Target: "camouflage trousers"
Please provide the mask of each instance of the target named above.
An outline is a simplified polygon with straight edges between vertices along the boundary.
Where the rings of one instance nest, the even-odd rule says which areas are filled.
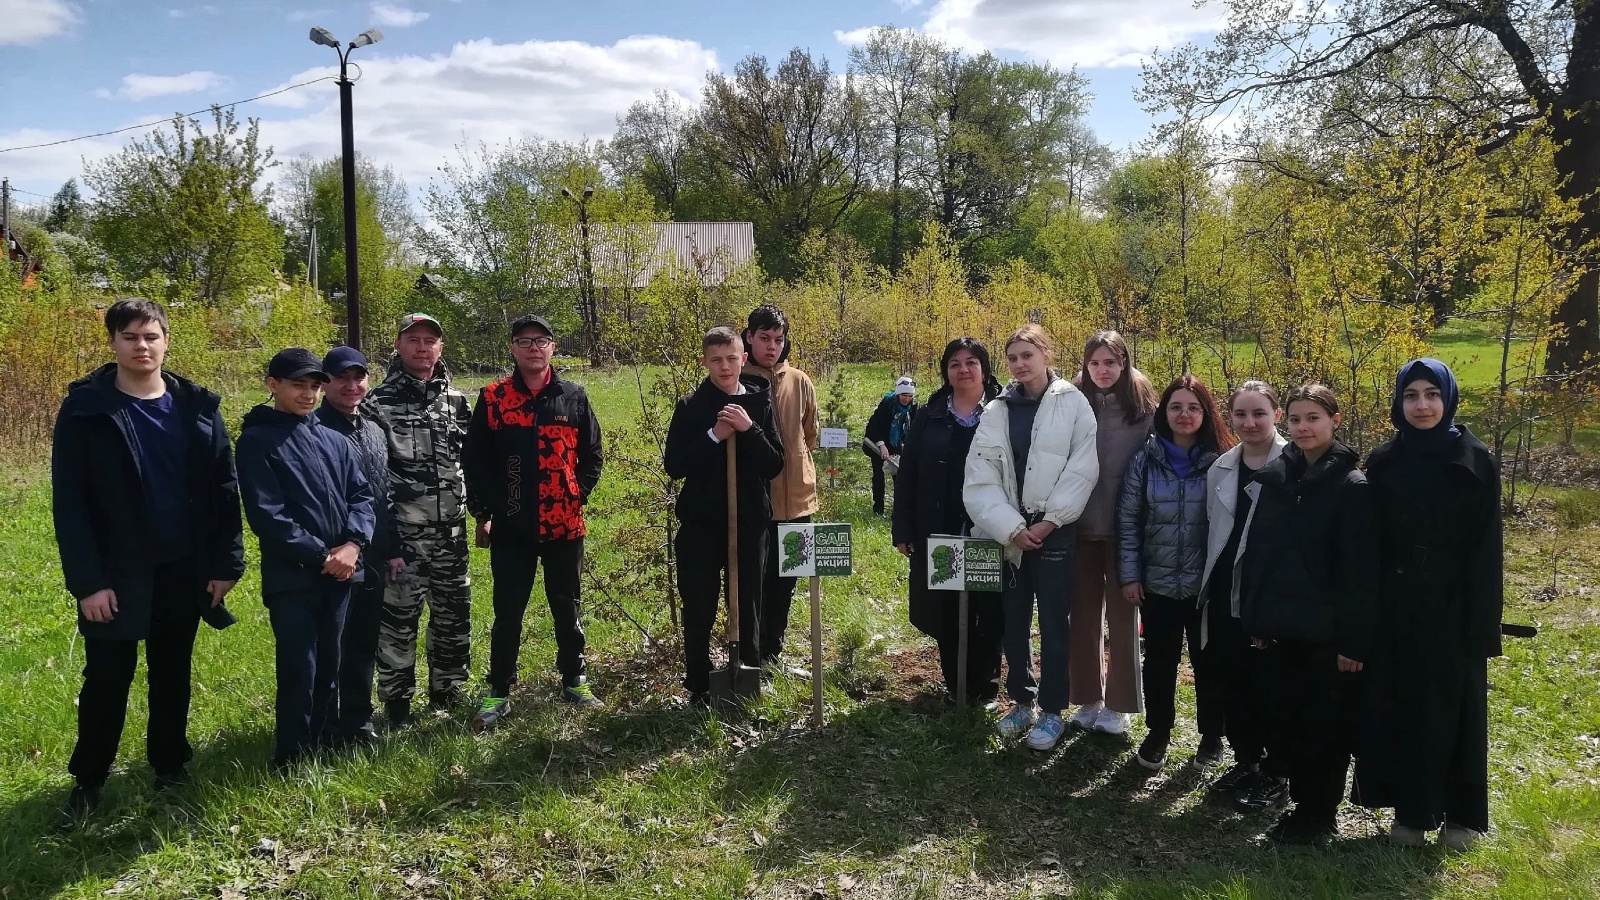
[[[399,534],[413,560],[385,590],[376,663],[378,696],[384,703],[411,699],[415,691],[416,646],[419,621],[424,605],[430,610],[425,642],[430,694],[443,694],[460,688],[468,678],[470,658],[470,581],[468,571],[468,547],[465,523],[418,525],[398,522]]]

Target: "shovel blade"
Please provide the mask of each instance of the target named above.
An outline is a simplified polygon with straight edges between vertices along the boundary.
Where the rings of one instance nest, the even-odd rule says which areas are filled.
[[[710,672],[709,691],[714,703],[723,706],[737,706],[748,700],[759,697],[761,690],[761,669],[740,663],[737,645],[729,648],[729,662],[723,667]]]

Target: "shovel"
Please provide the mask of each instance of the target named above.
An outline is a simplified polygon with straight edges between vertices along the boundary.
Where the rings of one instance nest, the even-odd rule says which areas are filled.
[[[740,649],[737,513],[735,432],[725,442],[727,449],[727,583],[726,641],[728,658],[725,667],[710,673],[710,692],[713,702],[721,706],[732,706],[745,699],[758,697],[760,693],[760,669],[742,664]]]

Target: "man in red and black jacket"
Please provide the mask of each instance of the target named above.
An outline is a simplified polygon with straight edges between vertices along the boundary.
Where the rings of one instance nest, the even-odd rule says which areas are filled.
[[[601,477],[601,431],[582,386],[559,378],[550,363],[556,347],[553,333],[546,319],[529,313],[512,322],[510,350],[516,364],[513,373],[481,389],[465,442],[464,461],[468,510],[477,521],[477,544],[490,547],[494,611],[488,679],[490,691],[474,723],[479,729],[509,712],[509,690],[516,681],[523,618],[540,560],[545,564],[545,584],[557,645],[557,663],[563,681],[562,700],[592,707],[600,704],[586,680],[584,655],[585,639],[579,618],[580,578],[585,530],[582,508]]]

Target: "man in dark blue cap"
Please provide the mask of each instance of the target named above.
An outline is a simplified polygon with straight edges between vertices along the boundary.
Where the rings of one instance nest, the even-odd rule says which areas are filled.
[[[384,593],[387,581],[401,570],[407,562],[392,517],[387,433],[381,418],[364,414],[360,405],[369,391],[368,364],[364,355],[352,347],[334,347],[322,360],[322,369],[329,379],[317,417],[323,425],[346,436],[355,451],[358,464],[373,495],[375,519],[373,544],[364,555],[364,578],[352,591],[342,638],[339,683],[339,740],[348,743],[370,744],[374,740],[372,688]]]
[[[268,610],[276,646],[276,742],[273,764],[280,771],[335,739],[339,666],[343,625],[352,587],[365,579],[362,556],[371,544],[374,523],[373,498],[348,439],[320,424],[314,413],[319,393],[328,381],[320,360],[302,347],[282,350],[269,363],[266,380],[273,404],[256,406],[246,414],[237,447],[238,469],[246,519],[260,541],[262,599]]]

